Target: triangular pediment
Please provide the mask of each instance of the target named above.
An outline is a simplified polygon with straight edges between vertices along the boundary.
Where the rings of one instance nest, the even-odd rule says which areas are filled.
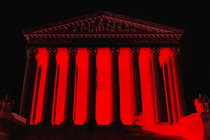
[[[183,34],[184,30],[171,27],[146,21],[129,17],[116,14],[108,12],[102,11],[103,12],[99,12],[87,15],[74,18],[54,23],[41,26],[24,30],[23,31],[24,34],[90,34],[121,34],[173,34]]]

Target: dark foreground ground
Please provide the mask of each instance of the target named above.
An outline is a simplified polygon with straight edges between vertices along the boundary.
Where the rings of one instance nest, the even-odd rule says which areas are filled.
[[[67,129],[61,126],[54,126],[56,125],[50,126],[38,126],[34,125],[36,126],[28,126],[23,129],[12,138],[11,140],[123,140],[138,140],[136,139],[143,140],[183,140],[183,138],[179,136],[167,136],[144,130],[142,130],[140,126],[124,125],[120,127],[116,128],[118,127],[100,125],[93,127],[91,127],[80,125],[73,126]]]

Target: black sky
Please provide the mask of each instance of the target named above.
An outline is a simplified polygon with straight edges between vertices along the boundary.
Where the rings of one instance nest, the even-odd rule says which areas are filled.
[[[181,53],[180,58],[181,71],[183,75],[183,80],[186,99],[188,106],[188,112],[190,113],[194,111],[194,106],[192,102],[192,98],[196,98],[199,93],[210,95],[210,34],[210,2],[204,0],[200,1],[161,1],[143,1],[139,0],[133,1],[130,0],[125,2],[112,0],[88,0],[84,1],[78,0],[67,0],[69,1],[62,0],[58,1],[46,0],[42,0],[41,2],[25,0],[17,1],[5,1],[0,3],[0,22],[1,36],[0,40],[1,44],[0,49],[1,64],[0,69],[1,74],[0,77],[0,98],[4,98],[6,94],[10,94],[13,99],[16,99],[16,104],[13,111],[17,113],[19,112],[19,108],[26,61],[26,56],[25,52],[26,42],[21,30],[42,25],[88,14],[100,11],[106,11],[131,17],[178,28],[185,30],[184,34],[180,41],[181,45]]]

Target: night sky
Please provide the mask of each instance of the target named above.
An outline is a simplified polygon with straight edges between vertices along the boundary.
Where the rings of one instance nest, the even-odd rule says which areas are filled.
[[[80,16],[101,11],[106,11],[152,22],[186,30],[180,40],[181,46],[181,54],[179,58],[180,59],[181,71],[183,78],[184,87],[187,105],[189,114],[195,111],[192,99],[197,97],[199,93],[210,95],[210,33],[210,5],[209,1],[201,0],[203,1],[191,1],[187,2],[177,1],[162,1],[160,2],[156,1],[150,2],[146,1],[142,2],[141,0],[121,2],[112,0],[88,0],[84,1],[76,0],[61,1],[43,0],[41,2],[23,1],[19,2],[17,1],[5,1],[0,3],[0,25],[1,33],[0,43],[1,41],[0,52],[1,61],[0,70],[1,73],[0,78],[0,99],[4,98],[6,94],[10,94],[12,99],[16,99],[16,103],[13,112],[19,113],[19,109],[26,62],[26,52],[25,54],[26,42],[22,30],[71,18]]]

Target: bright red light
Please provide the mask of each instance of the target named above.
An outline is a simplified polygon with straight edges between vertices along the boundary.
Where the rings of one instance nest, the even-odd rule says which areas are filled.
[[[81,125],[85,122],[87,114],[87,83],[88,65],[88,53],[87,48],[78,48],[78,50],[76,58],[76,65],[78,65],[78,74],[77,85],[76,102],[76,110],[75,119],[74,121],[76,125]]]
[[[109,48],[98,48],[96,59],[97,74],[96,79],[96,120],[98,125],[108,125],[111,120],[111,96],[111,54]],[[143,118],[146,124],[155,124],[155,109],[152,80],[151,65],[150,59],[151,53],[150,48],[141,48],[139,56],[140,76],[142,103]],[[131,125],[133,120],[132,115],[131,80],[130,49],[128,48],[120,48],[120,51],[118,59],[119,65],[119,75],[120,109],[121,120],[124,125]],[[76,56],[76,64],[78,67],[78,75],[77,82],[75,87],[76,93],[75,92],[74,115],[74,121],[76,125],[82,125],[86,121],[87,111],[87,92],[88,56],[88,52],[87,48],[78,48],[78,52]],[[57,92],[57,97],[56,108],[55,105],[55,94],[53,100],[52,121],[55,119],[55,124],[59,125],[63,121],[65,104],[66,90],[67,71],[68,57],[68,53],[66,48],[58,48],[58,52],[56,58],[57,68],[59,64],[60,69],[59,76]],[[196,135],[202,136],[204,131],[202,122],[200,116],[195,116],[189,115],[189,117],[183,118],[187,123],[180,125],[178,129],[177,126],[170,127],[170,126],[164,128],[164,130],[160,130],[160,127],[153,127],[148,129],[148,130],[164,134],[168,134],[174,131],[181,130],[178,134],[184,137],[189,137],[189,133],[194,130],[194,128],[201,128],[196,133]],[[38,94],[37,105],[35,119],[35,125],[41,120],[45,82],[46,73],[48,58],[48,54],[46,48],[38,48],[39,54],[36,56],[38,65],[36,66],[42,66],[39,89]],[[160,64],[161,65],[166,62],[171,54],[170,48],[160,48],[159,60]],[[33,118],[35,102],[35,94],[37,90],[34,90],[30,122],[32,125]],[[34,89],[36,89],[37,85],[38,73],[38,67],[37,67],[36,80],[35,84]],[[170,92],[172,88],[171,83],[169,81]],[[167,130],[170,128],[170,132],[165,130]],[[181,131],[185,132],[185,134],[181,132]],[[196,126],[192,128],[191,126]],[[56,85],[55,90],[56,92]],[[174,118],[174,111],[173,116]],[[54,117],[55,112],[55,118]]]
[[[37,65],[36,75],[34,89],[35,89],[33,93],[32,107],[31,110],[30,123],[32,126],[33,122],[33,118],[35,111],[34,113],[35,105],[35,99],[37,86],[38,74],[39,65],[38,67]],[[36,119],[36,116],[35,117]]]
[[[164,47],[166,48],[160,48],[159,60],[160,66],[164,64],[166,61],[167,63],[167,59],[168,60],[171,53],[171,49],[168,47]]]
[[[96,92],[96,118],[97,124],[104,125],[108,125],[111,120],[111,56],[109,48],[98,48],[98,50],[96,58],[97,73],[96,82],[97,87]]]
[[[131,93],[131,86],[130,63],[130,48],[120,48],[119,59],[118,57],[119,67],[119,83],[120,89],[119,87],[120,97],[120,114],[122,123],[127,125],[131,125],[132,123],[132,110]]]
[[[42,112],[43,98],[44,94],[45,82],[46,76],[46,72],[47,66],[48,56],[46,48],[38,48],[39,54],[38,52],[36,59],[37,57],[38,66],[40,65],[42,66],[42,70],[40,79],[40,83],[38,95],[37,103],[36,114],[35,123],[36,125],[38,121],[39,123],[41,118]],[[30,113],[33,114],[33,113],[34,112]],[[37,75],[36,76],[37,78]],[[34,108],[34,105],[33,106]]]
[[[96,58],[97,75],[96,104],[96,118],[97,124],[106,124],[108,125],[111,119],[111,54],[109,48],[98,48],[98,52]],[[118,59],[119,61],[119,75],[120,97],[120,105],[121,119],[124,124],[132,124],[132,102],[131,85],[130,48],[120,48],[120,51]],[[151,53],[149,48],[141,48],[139,58],[140,72],[140,76],[142,99],[142,108],[145,121],[150,124],[154,123],[155,118],[154,99],[152,88],[152,83],[151,68],[150,64],[149,57]],[[76,64],[78,67],[78,75],[76,91],[75,98],[75,103],[74,118],[75,124],[82,124],[85,122],[87,113],[87,85],[88,53],[87,48],[79,48],[76,57]],[[60,65],[60,70],[58,84],[57,94],[56,111],[54,107],[55,103],[55,95],[54,97],[53,106],[53,110],[52,114],[56,113],[55,114],[55,124],[59,124],[63,121],[64,113],[66,90],[66,78],[67,72],[68,56],[66,48],[58,48],[58,52],[56,58],[57,66]],[[37,107],[36,119],[36,123],[40,121],[41,115],[43,98],[46,72],[47,61],[48,57],[47,52],[45,48],[38,48],[39,52],[37,56],[38,66],[42,64],[42,71],[38,96]],[[161,48],[160,59],[161,64],[165,61],[169,53],[170,48]],[[34,101],[33,99],[32,116],[34,112]],[[52,120],[54,119],[54,114]]]
[[[142,108],[144,121],[148,124],[154,124],[155,118],[154,98],[152,88],[152,81],[151,70],[151,66],[149,58],[151,54],[151,52],[150,48],[141,48],[140,51],[139,61],[140,65],[140,81],[141,85],[142,101]]]
[[[58,52],[56,57],[57,67],[59,64],[60,68],[59,77],[57,93],[57,98],[56,109],[55,120],[55,124],[60,124],[63,120],[64,116],[65,100],[66,95],[66,91],[67,71],[68,55],[67,49],[65,48],[58,48]],[[55,102],[53,105],[54,106]],[[55,90],[56,92],[56,89]],[[55,96],[55,93],[54,94]],[[53,112],[54,114],[54,111]]]

